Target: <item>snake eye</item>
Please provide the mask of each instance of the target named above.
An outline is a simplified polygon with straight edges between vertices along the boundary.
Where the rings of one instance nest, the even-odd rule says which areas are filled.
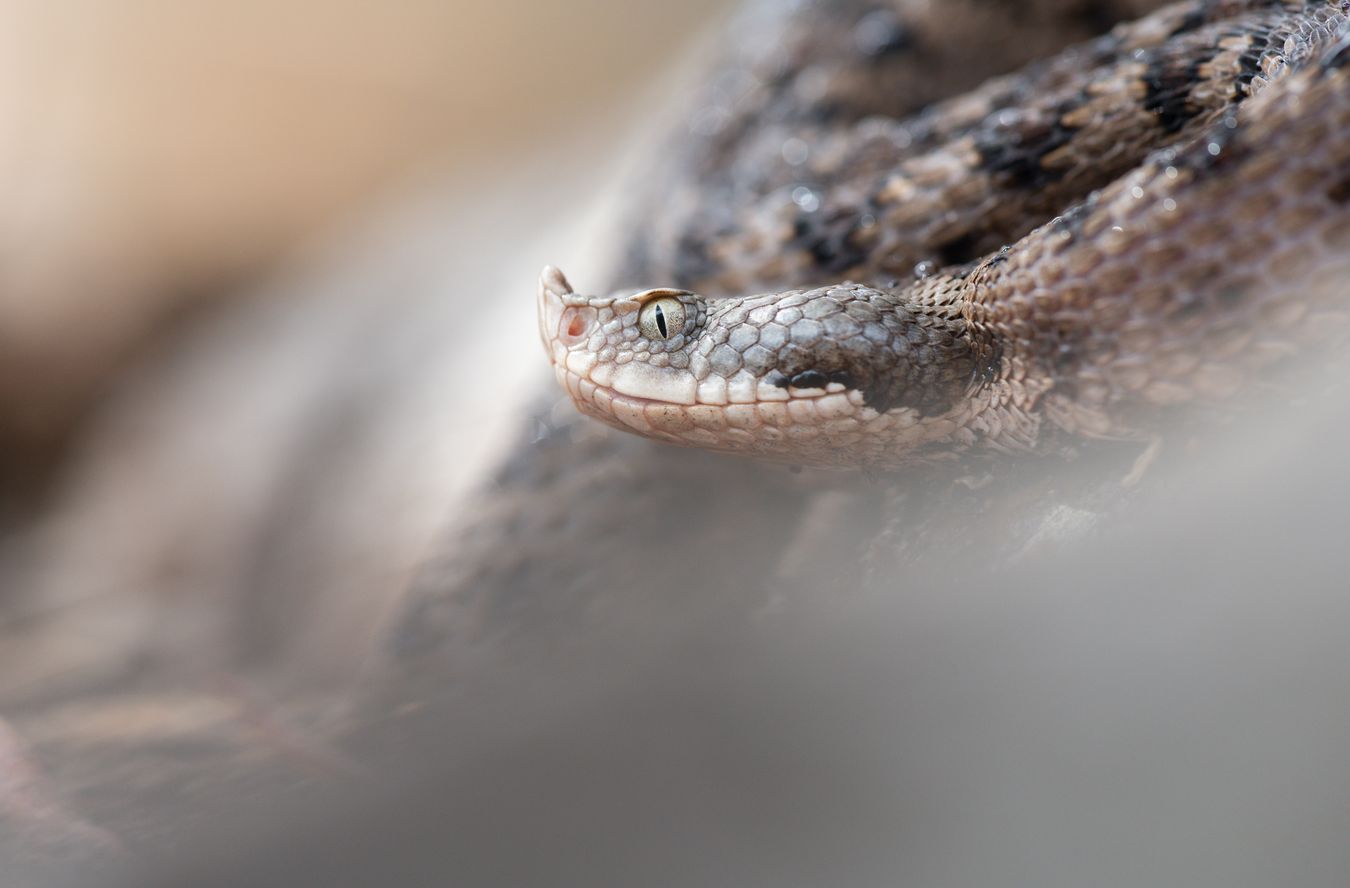
[[[642,334],[649,339],[663,341],[683,332],[686,318],[685,307],[681,301],[673,297],[664,296],[642,305],[639,316],[639,328]]]

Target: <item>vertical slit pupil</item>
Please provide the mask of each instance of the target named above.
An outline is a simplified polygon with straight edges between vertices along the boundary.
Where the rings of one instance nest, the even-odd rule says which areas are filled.
[[[654,313],[657,326],[663,338],[668,337],[668,333],[667,324],[664,312],[661,306],[657,305]]]

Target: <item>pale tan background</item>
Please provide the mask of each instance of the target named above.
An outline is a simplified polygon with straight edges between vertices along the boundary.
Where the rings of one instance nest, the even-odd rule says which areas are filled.
[[[162,0],[15,2],[0,6],[0,237],[0,446],[41,459],[149,333],[184,307],[224,293],[284,261],[299,244],[367,214],[376,199],[450,177],[510,176],[508,158],[545,155],[551,142],[593,122],[631,119],[642,93],[723,2],[708,0],[679,3],[596,0],[548,4],[398,0],[379,4],[249,0],[237,3]]]

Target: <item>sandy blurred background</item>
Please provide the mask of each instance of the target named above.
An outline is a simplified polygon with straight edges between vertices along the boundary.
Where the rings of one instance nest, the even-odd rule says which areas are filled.
[[[273,273],[294,258],[297,248],[369,214],[376,203],[420,183],[509,179],[513,164],[547,155],[555,143],[571,151],[588,129],[591,164],[613,159],[610,141],[639,110],[640,96],[720,3],[710,0],[678,4],[589,0],[567,4],[394,2],[385,4],[239,3],[61,0],[53,3],[6,3],[0,9],[5,76],[0,77],[0,177],[7,197],[0,218],[0,448],[7,481],[22,486],[58,457],[77,423],[112,381],[162,331],[207,303],[249,292],[243,284]],[[519,205],[519,225],[537,225],[537,206]]]

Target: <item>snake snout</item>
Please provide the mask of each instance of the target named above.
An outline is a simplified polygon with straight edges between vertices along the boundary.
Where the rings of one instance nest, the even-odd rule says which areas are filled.
[[[553,266],[545,266],[540,275],[537,300],[539,331],[546,351],[552,359],[554,341],[558,335],[560,323],[565,306],[562,297],[573,292],[564,275]]]

